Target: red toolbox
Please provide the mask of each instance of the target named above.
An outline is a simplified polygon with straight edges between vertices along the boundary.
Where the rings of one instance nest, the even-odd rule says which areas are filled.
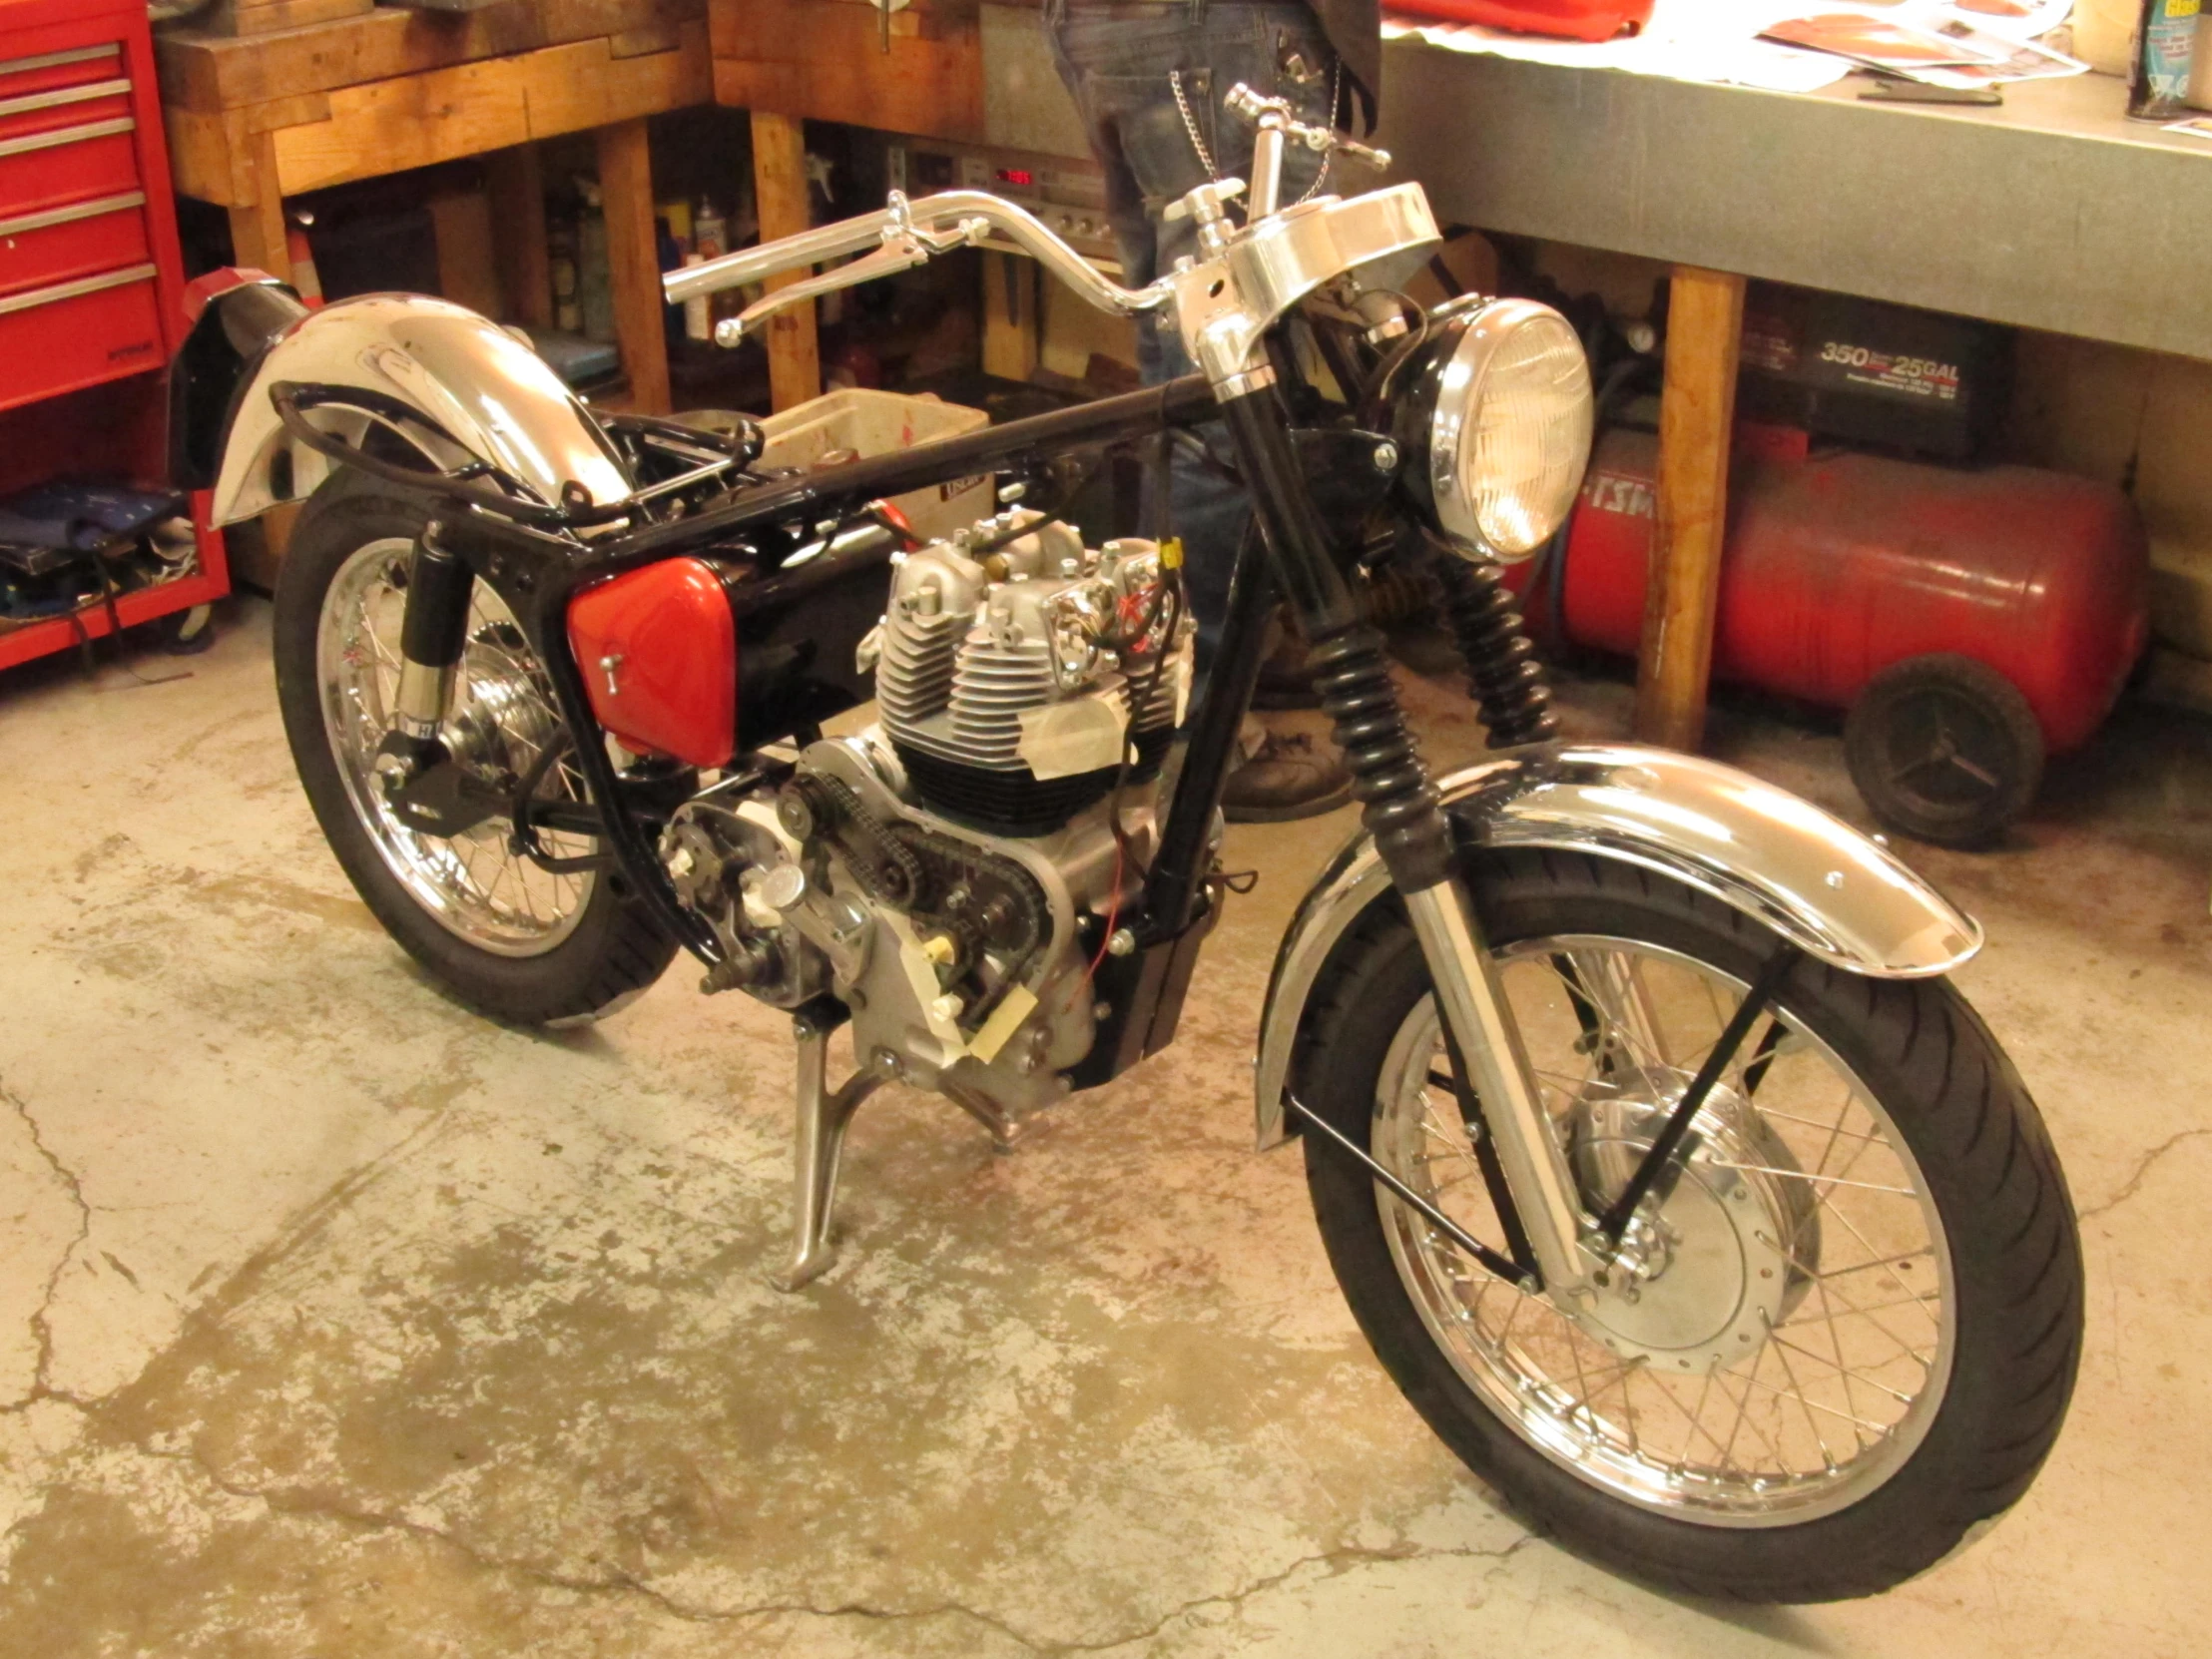
[[[0,0],[0,494],[81,468],[159,486],[165,473],[162,371],[181,339],[183,272],[145,0]],[[194,575],[124,595],[117,607],[126,626],[206,604],[230,591],[221,537],[206,526],[204,501],[195,501],[200,567]],[[0,623],[0,669],[109,630],[104,607],[77,616],[20,626]]]

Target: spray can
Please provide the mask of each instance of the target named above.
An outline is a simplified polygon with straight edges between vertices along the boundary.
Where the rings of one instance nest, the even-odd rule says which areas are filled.
[[[2128,113],[2132,118],[2155,121],[2179,120],[2186,112],[2194,45],[2202,0],[2144,0],[2132,48],[2131,86]]]
[[[729,253],[727,222],[709,199],[703,197],[693,218],[695,261],[700,264]],[[711,339],[714,316],[712,296],[701,296],[686,302],[686,334],[689,339],[704,341]]]

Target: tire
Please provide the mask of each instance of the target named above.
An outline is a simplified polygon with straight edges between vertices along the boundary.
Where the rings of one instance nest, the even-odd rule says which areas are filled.
[[[2040,783],[2045,749],[2040,728],[2024,696],[2006,677],[1977,660],[1953,654],[1931,654],[1895,663],[1872,680],[1846,717],[1846,755],[1853,779],[1871,809],[1884,823],[1924,840],[1964,849],[1989,845],[2028,808]]]
[[[324,836],[358,893],[388,932],[458,1001],[492,1018],[519,1025],[568,1025],[605,1016],[644,992],[663,972],[677,948],[617,871],[552,876],[504,849],[508,819],[492,819],[469,836],[447,840],[416,835],[397,825],[367,776],[364,758],[388,726],[384,656],[396,660],[397,621],[407,559],[428,514],[424,505],[386,486],[342,475],[313,495],[297,523],[276,584],[274,641],[278,700],[295,767]],[[474,593],[469,642],[445,731],[475,734],[473,756],[517,776],[561,729],[537,666],[503,605],[479,582]],[[570,768],[553,765],[541,791],[579,793],[582,785]],[[544,834],[548,849],[568,856],[591,850],[590,839]],[[342,633],[348,617],[371,618],[363,629]]]
[[[2020,1497],[2057,1437],[2079,1363],[2083,1309],[2079,1237],[2065,1183],[2032,1102],[1983,1024],[1947,982],[1872,980],[1802,959],[1779,992],[1779,1045],[1763,1069],[1751,1044],[1699,1120],[1658,1220],[1683,1223],[1631,1309],[1625,1280],[1583,1325],[1482,1271],[1320,1136],[1306,1136],[1309,1188],[1333,1269],[1375,1354],[1440,1439],[1512,1505],[1582,1554],[1677,1592],[1772,1602],[1816,1602],[1882,1592],[1934,1564]],[[1606,962],[1633,963],[1652,1031],[1683,1006],[1674,982],[1722,987],[1697,1033],[1709,1039],[1778,941],[1742,915],[1661,876],[1584,855],[1526,852],[1485,855],[1471,871],[1477,906],[1536,1067],[1576,1033],[1600,1032],[1580,1079],[1546,1084],[1545,1097],[1589,1209],[1618,1194],[1651,1129],[1598,1181],[1619,1123],[1637,1121],[1636,1090],[1688,1072],[1645,1063],[1610,1015],[1583,1014],[1559,964],[1595,984]],[[1500,1249],[1505,1243],[1451,1101],[1411,1072],[1434,1018],[1425,964],[1402,910],[1390,899],[1356,923],[1315,991],[1293,1076],[1298,1098]],[[1833,1086],[1842,1103],[1830,1129],[1802,1104]],[[1699,1350],[1734,1337],[1728,1363],[1693,1373]],[[1812,1161],[1821,1136],[1857,1162]],[[1430,1038],[1430,1075],[1449,1064]]]

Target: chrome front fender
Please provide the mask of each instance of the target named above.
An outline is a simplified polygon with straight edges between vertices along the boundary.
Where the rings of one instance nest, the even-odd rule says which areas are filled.
[[[270,389],[280,381],[349,387],[404,401],[456,441],[444,443],[411,426],[402,433],[436,468],[487,460],[531,485],[546,503],[559,503],[568,482],[580,483],[600,505],[622,500],[634,487],[612,441],[545,360],[499,325],[459,305],[424,295],[376,294],[340,301],[300,316],[261,356],[230,420],[215,484],[213,516],[219,525],[249,518],[279,502],[302,498],[321,482],[331,463],[288,437],[271,400]],[[346,410],[321,408],[307,418],[353,441],[366,418]]]
[[[1883,846],[1812,804],[1724,765],[1678,753],[1629,745],[1544,746],[1493,760],[1442,779],[1438,786],[1463,843],[1488,847],[1536,847],[1585,852],[1657,871],[1735,907],[1815,957],[1844,970],[1876,977],[1911,978],[1941,975],[1969,959],[1983,942],[1980,928]],[[1308,999],[1349,928],[1391,884],[1372,838],[1363,831],[1339,852],[1302,904],[1279,950],[1266,999],[1256,1070],[1259,1145],[1264,1150],[1286,1139],[1283,1097]]]

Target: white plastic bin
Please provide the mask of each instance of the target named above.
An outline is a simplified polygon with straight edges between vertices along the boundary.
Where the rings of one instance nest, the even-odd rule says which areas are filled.
[[[845,387],[759,420],[768,440],[761,459],[765,465],[805,468],[833,450],[850,449],[867,458],[987,425],[986,412],[937,398]],[[979,474],[891,498],[924,539],[940,538],[993,512],[992,477]],[[706,411],[676,416],[676,420],[727,429],[730,417]]]

